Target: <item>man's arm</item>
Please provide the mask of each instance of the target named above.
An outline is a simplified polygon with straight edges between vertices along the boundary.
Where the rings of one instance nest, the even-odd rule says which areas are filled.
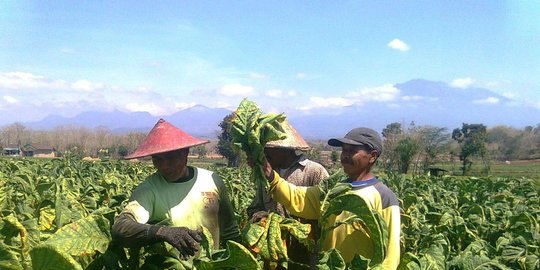
[[[112,229],[112,236],[121,246],[128,247],[138,247],[160,242],[167,242],[177,249],[180,253],[181,258],[185,260],[192,256],[198,251],[200,247],[199,243],[202,239],[200,235],[201,233],[198,229],[197,231],[182,227],[173,227],[145,224],[138,223],[133,215],[127,212],[121,212],[115,219]]]
[[[138,247],[151,244],[158,242],[158,240],[156,237],[156,233],[159,227],[148,224],[142,224],[137,222],[134,216],[130,213],[126,212],[121,212],[115,219],[114,223],[112,227],[112,235],[113,239],[121,245],[125,247]]]
[[[274,170],[272,175],[267,175],[270,182],[269,192],[274,200],[275,200],[284,206],[290,214],[300,217],[310,219],[318,219],[320,215],[320,192],[317,186],[307,187],[298,187],[293,184],[289,183],[283,179]]]

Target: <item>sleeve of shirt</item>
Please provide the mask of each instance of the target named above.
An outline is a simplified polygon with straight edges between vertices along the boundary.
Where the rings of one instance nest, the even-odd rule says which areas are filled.
[[[386,222],[388,227],[389,237],[389,241],[387,249],[387,253],[385,258],[383,262],[383,269],[397,269],[400,261],[400,209],[398,205],[393,205],[383,210],[383,217]]]
[[[116,217],[112,227],[112,238],[116,241],[122,246],[127,247],[138,247],[148,245],[157,242],[157,239],[155,239],[155,234],[157,230],[157,226],[153,226],[148,224],[142,224],[137,222],[131,213],[126,212],[122,212]]]
[[[227,240],[232,240],[241,243],[241,239],[242,240],[234,210],[230,201],[227,189],[222,179],[215,173],[213,175],[213,179],[218,189],[219,193],[219,212],[218,216],[220,229],[220,242],[223,247]]]
[[[153,197],[153,192],[147,189],[145,185],[141,183],[133,192],[126,207],[122,211],[115,219],[112,228],[112,235],[114,239],[124,246],[129,247],[143,246],[155,242],[153,237],[156,234],[151,231],[153,227],[146,223],[149,221],[153,207],[152,205]]]
[[[299,217],[310,219],[318,219],[320,215],[320,192],[317,186],[307,187],[298,187],[284,180],[274,171],[274,176],[269,188],[270,193],[273,199],[280,203],[292,214]]]

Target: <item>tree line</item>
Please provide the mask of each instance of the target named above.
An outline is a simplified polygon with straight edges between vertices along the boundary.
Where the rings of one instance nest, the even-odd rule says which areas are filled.
[[[462,164],[461,168],[464,174],[470,168],[473,159],[481,161],[486,170],[489,170],[489,160],[521,160],[540,159],[540,124],[519,129],[506,126],[497,126],[489,128],[482,124],[471,124],[463,123],[462,127],[456,127],[451,133],[447,128],[432,126],[418,126],[413,123],[406,125],[397,122],[388,124],[382,131],[384,149],[379,163],[385,170],[402,172],[417,171],[425,171],[436,163],[443,161],[458,161]],[[51,130],[34,130],[26,127],[20,123],[15,123],[3,127],[0,131],[0,146],[15,145],[23,146],[27,144],[46,146],[54,148],[60,155],[68,153],[81,156],[122,158],[134,150],[145,137],[147,133],[139,132],[131,132],[124,134],[115,134],[106,127],[97,127],[92,129],[72,125],[60,126]],[[197,147],[191,150],[193,155],[204,156],[211,153],[217,153],[225,157],[229,166],[239,166],[242,160],[241,152],[232,147],[230,135],[230,122],[232,115],[227,115],[219,125],[221,131],[218,135],[217,143]],[[331,152],[330,158],[332,162],[338,162],[339,156],[336,149],[326,145],[325,139],[317,142],[311,141],[312,150],[307,154],[315,160],[319,159],[322,151]]]
[[[484,124],[471,124],[463,123],[462,127],[456,128],[451,132],[446,128],[433,126],[416,126],[413,121],[408,126],[395,122],[387,125],[382,132],[384,149],[379,161],[380,166],[387,171],[394,171],[402,173],[408,173],[413,165],[415,172],[425,172],[431,169],[434,164],[441,162],[458,160],[461,164],[461,171],[464,176],[470,171],[474,160],[482,163],[484,173],[489,173],[491,160],[525,160],[540,159],[540,124],[519,129],[506,126],[497,126],[488,129]],[[217,152],[224,156],[228,161],[228,166],[238,166],[241,160],[241,152],[234,148],[231,141],[230,132],[232,115],[227,115],[220,124],[221,132],[218,137]],[[339,156],[336,149],[330,147],[322,141],[317,143],[311,142],[312,149],[306,154],[312,159],[328,165],[321,157],[321,151],[330,152],[331,163],[337,163]]]

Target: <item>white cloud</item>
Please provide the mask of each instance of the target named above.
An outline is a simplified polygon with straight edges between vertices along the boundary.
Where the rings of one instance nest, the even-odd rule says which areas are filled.
[[[409,44],[408,46],[405,42],[404,42],[398,39],[394,39],[388,43],[387,46],[393,49],[395,49],[401,51],[406,51],[410,50]]]
[[[71,86],[73,89],[88,92],[92,92],[96,90],[103,89],[104,87],[104,85],[100,83],[94,83],[90,81],[86,80],[79,80],[75,82],[74,82]]]
[[[309,105],[303,106],[299,108],[302,110],[309,110],[319,108],[333,108],[349,106],[355,104],[363,104],[371,102],[390,102],[396,100],[399,96],[400,90],[395,87],[391,84],[381,86],[377,87],[365,88],[358,91],[352,92],[343,97],[311,97],[309,100]]]
[[[300,109],[303,110],[309,110],[317,108],[341,107],[349,106],[355,103],[354,102],[354,101],[350,99],[339,97],[331,97],[327,98],[319,97],[311,97],[309,100],[309,105],[301,107]]]
[[[494,97],[487,97],[489,98],[477,100],[473,101],[473,103],[478,104],[486,104],[488,105],[497,104],[501,101],[498,98]]]
[[[267,91],[265,94],[266,96],[276,98],[281,98],[283,94],[283,91],[279,89],[274,89]]]
[[[8,72],[6,73],[0,73],[0,88],[15,89],[19,90],[40,88],[41,89],[64,89],[68,87],[68,85],[65,81],[61,80],[53,80],[47,79],[43,76],[30,73],[22,72]]]
[[[418,101],[423,99],[426,97],[418,96],[404,96],[401,98],[405,101]]]
[[[274,98],[282,98],[293,97],[297,95],[295,91],[291,91],[285,92],[280,89],[271,89],[265,93],[266,96]]]
[[[400,98],[404,101],[411,101],[409,102],[421,101],[426,102],[424,101],[431,102],[435,102],[439,100],[439,98],[438,97],[434,97],[418,96],[414,95],[416,96],[403,96]]]
[[[11,96],[3,96],[3,98],[6,102],[10,104],[14,104],[19,102],[20,101],[15,98]]]
[[[219,92],[222,95],[227,97],[242,96],[251,96],[256,95],[254,88],[250,86],[246,86],[238,84],[229,84],[231,85],[227,85],[223,86]]]
[[[458,88],[465,89],[471,86],[474,82],[474,81],[472,78],[468,77],[464,78],[458,78],[453,80],[450,84],[453,87]]]
[[[227,108],[227,109],[231,108],[231,105],[229,103],[221,101],[219,101],[216,103],[216,107],[219,108]]]
[[[250,78],[257,79],[266,79],[269,77],[266,75],[261,73],[255,72],[251,72],[249,75]]]
[[[153,115],[165,115],[171,112],[164,107],[160,105],[153,103],[140,103],[132,102],[134,103],[129,103],[125,105],[125,109],[132,112],[142,112],[140,111],[148,112]]]
[[[307,76],[307,74],[303,73],[297,73],[296,76],[296,78],[301,80],[306,78]]]
[[[348,94],[347,97],[355,99],[358,102],[364,103],[367,102],[385,102],[395,100],[400,93],[400,90],[395,87],[395,86],[391,84],[381,86],[377,87],[365,88]]]
[[[510,99],[514,99],[519,95],[515,95],[517,94],[513,92],[505,92],[501,94],[502,96],[507,98]]]
[[[197,105],[197,103],[193,102],[187,103],[183,102],[179,102],[174,104],[174,107],[179,110],[182,110],[193,107]]]

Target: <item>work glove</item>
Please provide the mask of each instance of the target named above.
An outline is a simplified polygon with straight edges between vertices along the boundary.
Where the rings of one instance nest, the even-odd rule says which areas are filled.
[[[156,233],[156,238],[159,240],[164,241],[170,244],[177,249],[180,253],[181,259],[185,260],[194,255],[198,251],[200,246],[199,243],[202,239],[200,234],[203,232],[200,229],[196,230],[191,230],[187,228],[183,227],[173,227],[163,226],[158,229]]]
[[[253,223],[259,222],[262,218],[267,217],[268,217],[269,213],[266,211],[258,211],[253,214],[250,221]]]

